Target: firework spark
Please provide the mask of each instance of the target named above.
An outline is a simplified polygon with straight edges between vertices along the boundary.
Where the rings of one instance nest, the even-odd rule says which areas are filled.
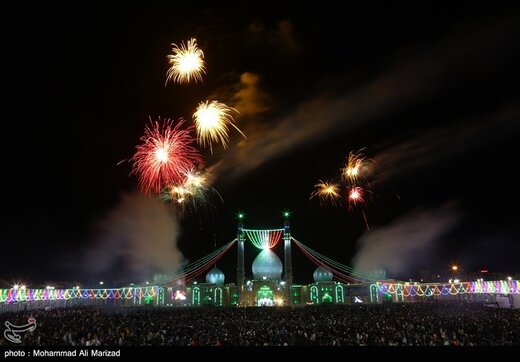
[[[186,174],[186,179],[185,184],[187,188],[192,189],[201,189],[206,188],[206,186],[207,180],[205,176],[200,174],[193,171],[191,171]]]
[[[161,194],[162,201],[169,201],[180,206],[183,213],[189,207],[195,209],[200,206],[207,206],[210,204],[208,196],[208,191],[210,189],[222,199],[216,190],[210,186],[209,174],[202,174],[196,171],[192,170],[186,173],[184,182],[181,184],[177,184],[173,183],[165,187]]]
[[[196,82],[200,80],[202,83],[202,74],[205,73],[204,54],[202,50],[197,47],[197,42],[195,38],[191,38],[186,44],[181,42],[180,46],[171,43],[173,54],[167,56],[171,67],[168,69],[166,83],[170,80],[172,80],[178,83],[189,83],[192,79]]]
[[[352,182],[357,182],[358,178],[362,176],[363,167],[367,165],[367,160],[361,151],[356,152],[352,151],[348,155],[346,165],[341,169],[342,173],[342,177],[347,181]]]
[[[212,142],[220,142],[225,149],[229,140],[228,131],[228,125],[232,126],[245,137],[245,136],[234,124],[233,112],[238,112],[235,109],[217,101],[207,102],[200,102],[195,113],[193,115],[194,122],[196,127],[198,138],[198,142],[204,146],[207,144],[212,148]]]
[[[340,193],[339,188],[337,184],[320,180],[320,182],[314,186],[315,188],[310,198],[317,197],[320,199],[320,202],[329,202],[335,206],[340,198]]]
[[[185,129],[181,129],[184,120],[180,120],[175,126],[172,120],[165,120],[161,127],[160,120],[153,122],[149,119],[151,124],[146,126],[144,135],[140,138],[141,144],[136,147],[137,151],[132,158],[133,162],[133,168],[132,173],[138,175],[140,188],[146,195],[153,192],[160,193],[164,185],[173,184],[182,184],[186,180],[186,176],[189,171],[202,162],[202,158],[196,149],[191,144],[195,141],[190,134],[193,125]]]

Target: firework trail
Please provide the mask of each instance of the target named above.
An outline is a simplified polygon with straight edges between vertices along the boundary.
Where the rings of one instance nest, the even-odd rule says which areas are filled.
[[[212,142],[220,142],[225,149],[229,140],[228,131],[228,125],[232,126],[241,134],[246,138],[246,136],[235,126],[232,112],[238,112],[235,109],[217,101],[207,102],[200,102],[193,116],[198,138],[198,142],[204,146],[209,145],[212,152]]]
[[[141,144],[136,147],[136,152],[132,158],[133,162],[132,174],[138,175],[139,181],[139,185],[144,194],[148,194],[154,192],[159,194],[164,186],[172,183],[181,184],[186,180],[186,176],[190,170],[194,169],[198,165],[202,163],[202,159],[198,151],[191,144],[195,142],[190,133],[193,126],[191,126],[186,129],[181,129],[184,121],[180,119],[175,126],[172,120],[165,120],[161,127],[160,120],[152,122],[150,118],[150,125],[146,125],[144,135],[140,138]]]
[[[311,195],[310,200],[314,197],[318,197],[321,203],[330,202],[333,206],[337,206],[338,202],[340,199],[340,194],[339,187],[337,184],[330,182],[325,182],[320,180],[318,184],[314,185],[315,189]]]
[[[180,84],[183,83],[188,83],[193,79],[196,83],[200,80],[202,83],[202,74],[205,73],[204,54],[202,50],[197,47],[197,43],[195,38],[191,38],[186,44],[181,42],[180,47],[175,44],[170,44],[173,46],[172,50],[173,54],[167,56],[170,66],[167,72],[166,84],[170,79]]]
[[[351,209],[355,206],[360,205],[361,207],[361,212],[363,216],[367,230],[370,230],[366,215],[362,207],[362,206],[365,202],[364,196],[365,190],[361,187],[357,186],[353,186],[348,189],[348,195],[349,209]]]

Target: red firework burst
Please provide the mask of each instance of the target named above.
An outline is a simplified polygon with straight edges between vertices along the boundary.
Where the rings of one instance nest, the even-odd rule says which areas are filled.
[[[186,129],[180,129],[184,122],[181,118],[175,126],[173,121],[168,119],[161,125],[160,120],[153,122],[150,118],[150,125],[146,125],[144,135],[140,138],[141,144],[136,147],[136,152],[132,158],[133,164],[133,168],[132,173],[138,175],[140,188],[146,195],[153,192],[160,193],[162,188],[167,184],[176,183],[180,184],[184,182],[189,171],[202,163],[202,158],[197,150],[191,145],[196,140],[189,134],[193,127],[191,126]]]
[[[364,200],[363,196],[364,192],[363,188],[358,186],[354,186],[349,188],[348,193],[348,200],[351,205],[355,205],[359,203],[363,203],[365,201]]]

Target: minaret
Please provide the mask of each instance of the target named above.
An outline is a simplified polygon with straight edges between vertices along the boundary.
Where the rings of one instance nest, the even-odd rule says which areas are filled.
[[[243,302],[244,300],[243,295],[244,281],[245,277],[244,258],[244,247],[245,237],[243,229],[243,214],[239,214],[238,217],[239,221],[238,225],[237,240],[237,288],[239,296],[239,302],[240,306],[243,306]]]
[[[287,305],[293,305],[292,290],[292,283],[293,277],[292,272],[291,249],[291,238],[289,218],[289,212],[284,212],[284,236],[283,234],[284,242],[284,260],[285,266],[284,268],[285,272],[284,279],[285,277],[285,282]]]

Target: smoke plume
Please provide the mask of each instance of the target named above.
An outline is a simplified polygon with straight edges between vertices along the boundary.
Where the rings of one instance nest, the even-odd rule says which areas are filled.
[[[93,249],[87,252],[87,269],[92,275],[115,280],[122,278],[138,281],[149,279],[156,273],[170,273],[180,266],[183,260],[183,256],[177,247],[177,240],[179,233],[179,224],[175,213],[159,200],[152,199],[140,194],[125,194],[118,205],[106,215],[97,228]]]
[[[354,259],[355,269],[363,273],[367,273],[383,267],[391,276],[409,271],[426,263],[437,242],[455,226],[460,217],[454,205],[448,204],[435,209],[427,210],[416,210],[396,220],[386,227],[374,230],[364,235],[358,240],[359,250]]]

